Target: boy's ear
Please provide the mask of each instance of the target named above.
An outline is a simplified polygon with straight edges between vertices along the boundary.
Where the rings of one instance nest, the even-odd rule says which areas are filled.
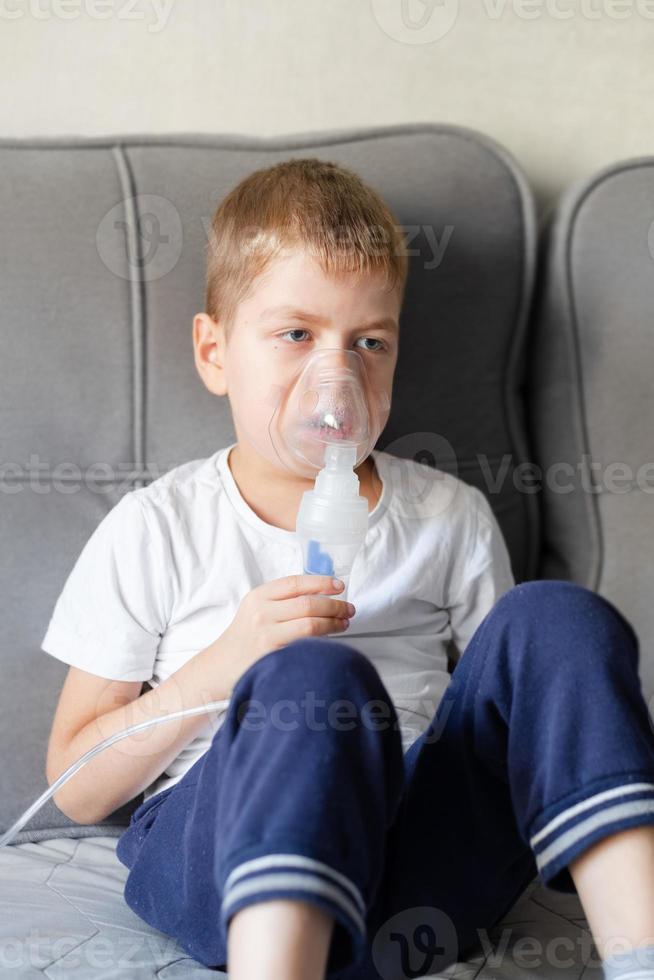
[[[225,346],[225,334],[223,324],[203,312],[195,315],[192,329],[195,366],[203,382],[209,391],[217,395],[225,395],[227,391],[226,379],[224,368]]]

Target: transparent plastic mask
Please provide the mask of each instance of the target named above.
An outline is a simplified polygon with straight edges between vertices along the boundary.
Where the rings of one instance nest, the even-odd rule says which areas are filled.
[[[370,453],[387,423],[390,410],[390,399],[387,393],[373,389],[363,357],[356,351],[334,348],[322,348],[309,353],[302,363],[294,379],[285,390],[279,392],[268,429],[271,442],[279,460],[287,469],[312,479],[325,464],[325,451],[327,446],[335,444],[353,447],[355,451],[355,470]]]

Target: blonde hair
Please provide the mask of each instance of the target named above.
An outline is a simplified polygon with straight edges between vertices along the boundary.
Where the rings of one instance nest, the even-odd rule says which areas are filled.
[[[285,250],[298,247],[307,249],[326,274],[356,273],[360,275],[381,272],[390,291],[398,287],[403,298],[408,272],[408,256],[404,238],[392,212],[382,198],[355,173],[335,163],[313,158],[288,159],[252,173],[244,179],[222,200],[212,219],[207,250],[205,311],[216,321],[222,320],[229,335],[238,304],[244,299],[254,281],[265,269],[271,260]]]

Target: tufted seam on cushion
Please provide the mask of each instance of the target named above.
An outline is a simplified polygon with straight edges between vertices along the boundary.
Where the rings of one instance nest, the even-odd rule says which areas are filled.
[[[163,971],[168,969],[178,963],[184,962],[190,958],[186,955],[174,960],[173,960],[168,963],[163,965],[157,969],[154,975],[155,977],[159,977]]]
[[[129,276],[132,339],[132,414],[133,466],[140,470],[144,469],[145,449],[145,390],[146,366],[144,337],[145,281],[143,277],[136,275]],[[126,218],[126,232],[130,239],[129,253],[137,258],[139,269],[142,256],[142,249],[138,232],[138,199],[133,172],[123,145],[115,145],[113,151],[122,192]]]
[[[76,945],[68,949],[58,957],[47,965],[43,970],[44,976],[53,977],[49,972],[50,968],[56,965],[60,961],[66,958],[76,951],[82,948],[87,943],[97,935],[100,934],[100,930],[96,928],[92,935],[85,937]],[[85,917],[88,922],[88,918],[86,915]]]
[[[75,839],[75,845],[72,851],[66,860],[54,863],[47,879],[44,881],[44,885],[49,886],[51,878],[55,870],[72,862],[77,854],[82,839]]]
[[[75,847],[67,859],[54,865],[49,875],[43,884],[47,887],[74,909],[85,919],[92,932],[90,936],[86,936],[76,945],[68,949],[55,959],[54,959],[41,971],[48,977],[48,970],[58,962],[67,957],[76,950],[80,948],[86,943],[100,933],[98,927],[89,919],[88,915],[73,902],[55,888],[51,880],[54,873],[60,868],[72,863],[76,856],[83,838],[78,838],[75,843]]]
[[[576,927],[588,931],[589,927],[586,919],[584,918],[580,920],[570,917],[555,909],[550,908],[535,896],[531,894],[530,900],[540,908],[549,913],[558,917]],[[585,924],[580,925],[580,922]]]

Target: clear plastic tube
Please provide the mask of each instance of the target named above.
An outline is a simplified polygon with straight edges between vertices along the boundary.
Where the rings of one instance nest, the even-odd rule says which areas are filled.
[[[153,725],[186,717],[205,713],[219,708],[224,711],[225,705],[224,700],[186,709],[166,715],[161,715],[130,727],[124,730],[113,734],[89,750],[60,775],[48,788],[18,819],[0,838],[0,847],[9,844],[25,825],[57,791],[65,783],[94,756],[119,740],[146,729]]]

